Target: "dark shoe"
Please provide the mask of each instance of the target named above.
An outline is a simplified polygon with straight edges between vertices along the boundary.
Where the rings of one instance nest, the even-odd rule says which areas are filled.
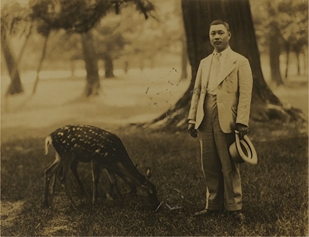
[[[241,223],[242,222],[246,219],[244,214],[240,211],[229,211],[229,216],[235,220],[236,221]]]
[[[210,210],[204,209],[204,210],[197,212],[194,213],[194,216],[198,217],[199,216],[211,216],[216,215],[221,213],[221,211],[219,210]]]

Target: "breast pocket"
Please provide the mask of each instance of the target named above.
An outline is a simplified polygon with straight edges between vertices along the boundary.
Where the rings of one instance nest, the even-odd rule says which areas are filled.
[[[232,93],[237,91],[238,86],[237,75],[235,71],[232,72],[232,73],[228,75],[224,81],[222,83],[222,89],[229,93]]]

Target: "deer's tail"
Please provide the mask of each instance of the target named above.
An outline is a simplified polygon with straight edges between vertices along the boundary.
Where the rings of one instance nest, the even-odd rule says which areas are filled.
[[[45,155],[49,154],[48,153],[48,148],[51,143],[52,145],[52,140],[51,136],[47,136],[45,140]]]

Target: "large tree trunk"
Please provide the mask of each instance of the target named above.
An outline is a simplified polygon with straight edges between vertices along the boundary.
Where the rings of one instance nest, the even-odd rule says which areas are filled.
[[[9,47],[9,45],[7,39],[6,34],[3,29],[3,31],[1,35],[1,46],[6,63],[11,80],[11,82],[7,90],[6,95],[11,95],[18,94],[23,92],[23,88],[21,83],[20,76],[17,63]]]
[[[181,79],[186,79],[188,77],[187,68],[188,60],[186,40],[185,36],[183,36],[181,40],[182,44],[182,48],[181,63]]]
[[[252,102],[251,118],[255,120],[266,121],[272,118],[285,118],[289,117],[289,113],[282,110],[280,101],[272,92],[266,83],[263,76],[260,63],[260,55],[258,49],[252,18],[249,2],[249,0],[182,0],[182,8],[185,28],[187,39],[188,53],[189,59],[192,69],[192,80],[186,92],[172,108],[151,122],[151,127],[158,128],[168,127],[170,128],[174,125],[182,129],[187,128],[187,114],[190,106],[191,94],[200,60],[210,54],[213,50],[209,40],[209,26],[210,22],[216,19],[223,19],[229,23],[232,32],[231,45],[232,49],[238,52],[248,58],[250,62],[252,70],[254,82]]]
[[[98,95],[99,93],[100,85],[98,69],[98,61],[97,54],[96,54],[93,42],[93,37],[91,31],[87,31],[89,32],[82,33],[81,36],[84,60],[87,73],[86,80],[85,96],[88,97],[92,95]]]

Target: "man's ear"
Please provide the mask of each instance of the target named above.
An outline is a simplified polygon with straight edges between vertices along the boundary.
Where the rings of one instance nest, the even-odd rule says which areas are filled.
[[[231,37],[231,32],[228,33],[229,37],[230,39]]]

